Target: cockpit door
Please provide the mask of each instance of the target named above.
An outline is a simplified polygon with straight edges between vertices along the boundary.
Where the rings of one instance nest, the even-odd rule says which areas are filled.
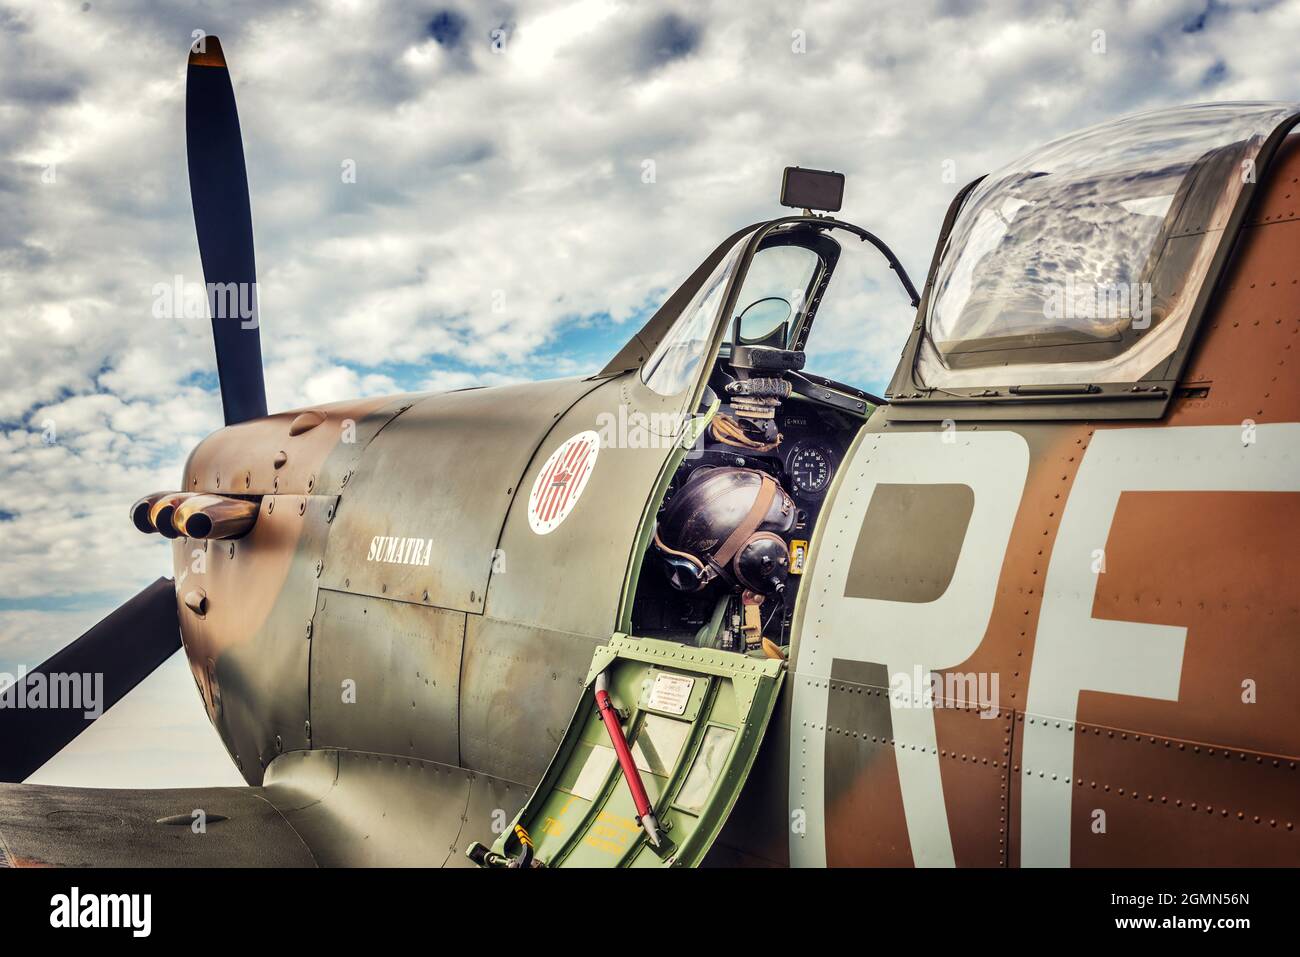
[[[553,867],[690,867],[701,863],[729,814],[750,771],[770,719],[784,676],[785,662],[617,634],[596,651],[580,703],[552,763],[523,809],[494,845],[491,856],[497,863],[520,858],[523,839],[515,825],[521,826],[531,844],[533,865]],[[595,685],[602,672],[637,769],[660,826],[661,847],[653,848],[639,823],[633,797],[609,734],[596,706]]]

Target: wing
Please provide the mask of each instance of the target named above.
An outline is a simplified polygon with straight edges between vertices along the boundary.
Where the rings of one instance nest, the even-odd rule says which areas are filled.
[[[297,832],[263,794],[263,788],[240,787],[146,790],[98,789],[0,783],[0,867],[232,867],[236,866],[311,867],[317,862]]]

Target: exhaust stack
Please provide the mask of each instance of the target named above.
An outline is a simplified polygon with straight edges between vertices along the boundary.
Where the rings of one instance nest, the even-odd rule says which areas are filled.
[[[148,512],[148,519],[152,529],[158,532],[166,538],[173,539],[178,537],[180,533],[174,524],[174,512],[181,503],[190,497],[192,493],[166,493],[155,498]]]
[[[142,533],[149,534],[158,532],[150,517],[155,504],[164,497],[176,493],[156,492],[145,496],[135,502],[130,508],[130,518],[135,527]]]
[[[241,537],[249,532],[255,523],[259,512],[259,502],[211,494],[200,493],[189,496],[177,506],[172,518],[172,524],[179,533],[191,538],[210,539],[233,539]]]

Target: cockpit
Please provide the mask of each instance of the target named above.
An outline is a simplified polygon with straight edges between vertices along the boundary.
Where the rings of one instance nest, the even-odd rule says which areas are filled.
[[[830,219],[801,218],[748,233],[720,258],[640,369],[645,387],[667,397],[687,390],[708,363],[697,414],[703,424],[697,440],[676,465],[660,503],[637,582],[630,626],[637,636],[666,638],[697,646],[775,657],[783,656],[801,578],[820,509],[850,442],[882,398],[806,369],[806,346],[847,240],[860,244],[862,232]]]

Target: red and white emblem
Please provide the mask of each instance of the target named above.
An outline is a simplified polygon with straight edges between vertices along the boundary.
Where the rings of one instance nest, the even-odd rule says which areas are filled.
[[[528,515],[530,527],[535,534],[546,535],[560,525],[576,505],[594,468],[600,447],[600,439],[597,432],[588,430],[569,438],[554,451],[542,467],[533,485],[528,504]]]

